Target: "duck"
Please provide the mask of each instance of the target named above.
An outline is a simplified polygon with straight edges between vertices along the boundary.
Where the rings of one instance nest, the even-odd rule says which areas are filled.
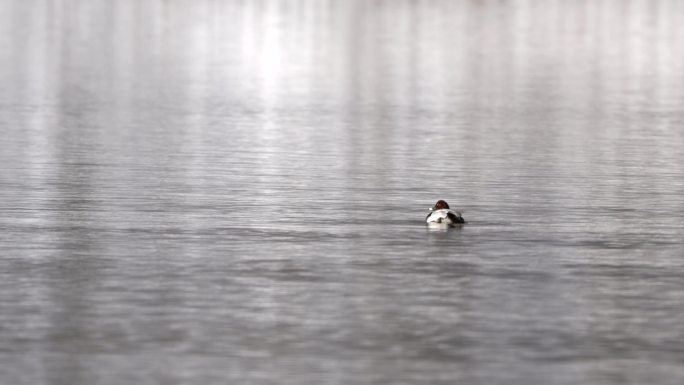
[[[435,205],[431,208],[426,218],[426,222],[430,225],[446,225],[454,227],[459,224],[466,223],[460,212],[457,212],[450,209],[448,203],[443,200],[438,200]]]

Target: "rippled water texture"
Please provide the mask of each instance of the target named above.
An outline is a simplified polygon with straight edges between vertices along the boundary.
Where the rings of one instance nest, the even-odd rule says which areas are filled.
[[[324,1],[0,0],[0,383],[16,385],[211,384],[545,384],[683,384],[684,373],[684,1]],[[470,222],[450,231],[429,231],[424,224],[427,208],[444,198]]]

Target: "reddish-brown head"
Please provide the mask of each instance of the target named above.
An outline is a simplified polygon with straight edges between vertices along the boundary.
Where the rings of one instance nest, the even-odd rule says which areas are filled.
[[[432,210],[449,209],[449,205],[443,200],[438,200],[432,209]]]

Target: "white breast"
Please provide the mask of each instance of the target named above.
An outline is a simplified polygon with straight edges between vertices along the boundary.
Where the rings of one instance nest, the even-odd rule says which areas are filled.
[[[426,222],[431,225],[437,224],[438,225],[454,225],[458,223],[463,223],[462,217],[461,213],[451,210],[447,209],[433,210],[426,218]]]
[[[430,213],[427,217],[426,222],[429,223],[451,223],[451,221],[448,217],[447,215],[449,211],[448,209],[442,209],[438,210],[435,210]]]

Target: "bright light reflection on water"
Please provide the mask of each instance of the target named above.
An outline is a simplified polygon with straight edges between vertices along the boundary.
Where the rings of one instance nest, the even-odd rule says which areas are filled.
[[[10,384],[395,384],[683,384],[684,254],[684,3],[677,1],[252,1],[4,1],[0,3],[0,380]],[[436,199],[445,199],[470,222],[450,231],[430,231],[422,221]]]

